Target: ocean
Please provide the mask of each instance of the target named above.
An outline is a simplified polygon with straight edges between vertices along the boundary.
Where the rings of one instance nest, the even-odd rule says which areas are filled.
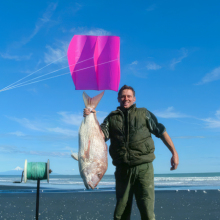
[[[195,190],[199,189],[203,190],[207,189],[220,189],[220,173],[189,173],[187,174],[155,174],[155,190]],[[80,176],[81,175],[50,175],[49,183],[45,180],[40,180],[40,186],[43,191],[41,192],[68,192],[72,191],[76,192],[87,191],[91,191],[86,189]],[[20,186],[33,187],[37,186],[37,181],[31,180],[27,180],[27,183],[21,182],[23,183],[12,183],[15,181],[20,181],[22,176],[4,175],[0,175],[0,185],[9,186]],[[114,175],[105,175],[100,182],[95,191],[115,191],[115,182]],[[33,192],[35,191],[26,189],[20,192]],[[0,190],[0,193],[5,193],[8,191]]]

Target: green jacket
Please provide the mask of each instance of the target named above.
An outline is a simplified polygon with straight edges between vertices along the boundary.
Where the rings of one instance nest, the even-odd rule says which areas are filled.
[[[116,166],[121,165],[134,166],[145,163],[151,162],[155,159],[154,150],[155,149],[153,140],[150,133],[154,133],[159,138],[165,130],[165,127],[161,124],[158,123],[156,117],[150,112],[145,108],[136,108],[135,104],[128,109],[122,109],[118,106],[117,110],[110,113],[101,125],[101,129],[105,135],[106,140],[110,139],[111,145],[110,143],[109,152],[113,160],[113,164]]]

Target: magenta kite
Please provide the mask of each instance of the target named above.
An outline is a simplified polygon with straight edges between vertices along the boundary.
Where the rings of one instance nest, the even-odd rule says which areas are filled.
[[[118,91],[120,80],[120,38],[116,36],[93,36],[79,35],[75,35],[72,39],[69,45],[67,53],[68,61],[71,74],[76,90],[111,90]]]

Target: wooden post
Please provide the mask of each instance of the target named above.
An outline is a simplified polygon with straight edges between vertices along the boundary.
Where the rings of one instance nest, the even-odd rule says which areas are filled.
[[[36,204],[36,220],[38,220],[39,208],[39,192],[40,184],[40,180],[38,177],[37,184],[37,191]]]

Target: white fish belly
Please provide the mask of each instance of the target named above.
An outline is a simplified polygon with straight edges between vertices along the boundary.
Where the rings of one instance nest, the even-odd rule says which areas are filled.
[[[79,158],[78,158],[80,174],[83,179],[86,186],[88,189],[87,185],[89,181],[93,186],[98,184],[97,181],[99,182],[106,171],[107,169],[108,164],[107,159],[107,146],[102,135],[100,127],[98,122],[94,115],[95,114],[89,114],[84,120],[81,125],[79,132],[79,152],[78,154]],[[95,179],[99,178],[99,181]],[[98,176],[97,178],[95,177]]]

